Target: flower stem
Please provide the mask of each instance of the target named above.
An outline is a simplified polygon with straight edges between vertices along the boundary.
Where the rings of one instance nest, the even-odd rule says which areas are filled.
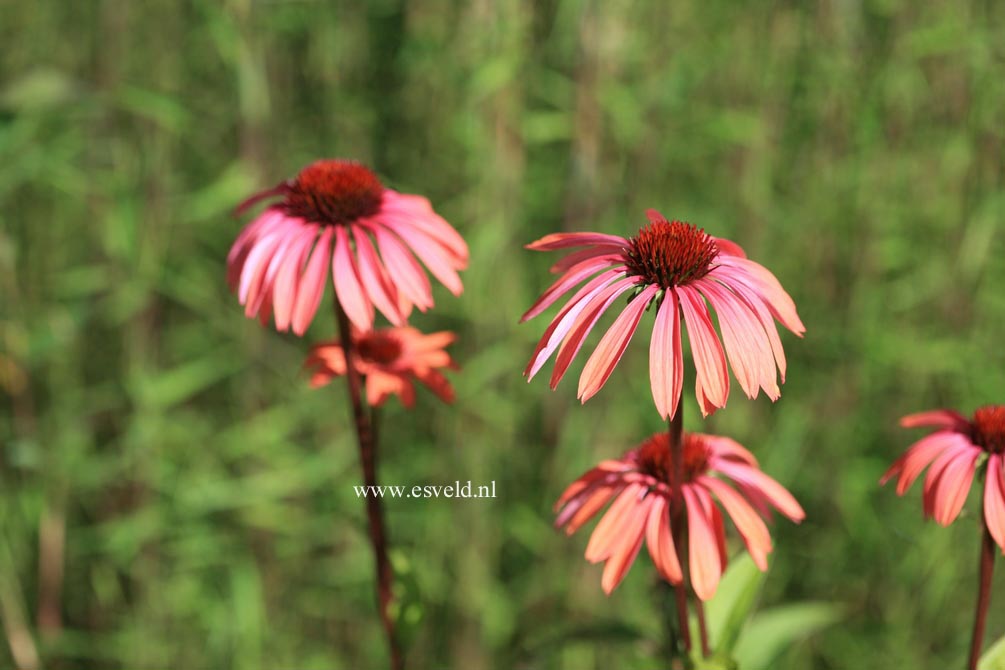
[[[701,646],[703,657],[708,657],[711,653],[708,640],[708,636],[705,615],[702,601],[695,596],[694,605],[699,627]]]
[[[681,486],[684,478],[683,467],[683,395],[681,395],[673,418],[669,422],[668,427],[671,458],[671,483],[672,495],[670,507],[670,516],[671,530],[678,558],[684,577],[682,583],[674,586],[680,637],[687,652],[691,651],[691,640],[688,619],[686,566],[683,549],[685,515],[683,497]]]
[[[980,570],[977,603],[969,662],[968,666],[969,670],[976,670],[981,651],[991,593],[992,575],[994,559],[994,543],[986,524],[982,520],[982,540],[980,556]]]
[[[391,670],[401,670],[404,666],[391,609],[394,598],[393,589],[393,574],[387,552],[388,544],[380,496],[366,495],[365,499],[369,525],[369,535],[374,553],[377,583],[378,608],[387,639]],[[352,364],[353,346],[348,318],[336,298],[335,310],[342,346],[346,362],[346,379],[352,407],[352,416],[356,431],[365,486],[367,491],[373,491],[377,485],[376,466],[376,432],[361,394],[361,376]]]

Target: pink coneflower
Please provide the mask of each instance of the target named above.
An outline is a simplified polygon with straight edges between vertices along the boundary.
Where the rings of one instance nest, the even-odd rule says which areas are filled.
[[[469,250],[461,237],[445,220],[435,213],[427,199],[385,188],[371,170],[351,160],[320,160],[305,167],[296,177],[251,197],[237,208],[238,213],[261,201],[276,197],[282,199],[266,207],[239,235],[228,255],[228,280],[249,317],[257,316],[266,324],[271,314],[279,331],[292,330],[301,336],[312,320],[323,296],[329,265],[338,302],[357,329],[368,330],[372,327],[375,307],[394,325],[404,325],[413,305],[424,311],[433,305],[430,282],[416,257],[455,295],[462,293],[462,283],[456,271],[466,268]]]
[[[614,501],[593,531],[584,556],[591,562],[606,561],[601,586],[608,595],[619,585],[645,541],[651,558],[659,573],[672,584],[682,583],[682,573],[670,526],[671,491],[669,434],[659,432],[617,460],[605,460],[571,484],[556,503],[556,527],[563,527],[571,535],[610,501]],[[724,522],[715,498],[732,519],[756,565],[763,571],[767,566],[767,555],[772,549],[771,537],[761,516],[769,517],[771,506],[797,523],[805,517],[802,508],[787,490],[759,469],[755,458],[748,450],[729,438],[691,433],[683,434],[684,480],[681,490],[687,513],[689,574],[694,591],[703,601],[712,597],[727,563]]]
[[[987,406],[977,410],[970,421],[953,410],[944,409],[909,415],[900,420],[901,426],[909,428],[929,426],[938,429],[912,445],[882,476],[881,485],[898,476],[896,491],[898,495],[903,495],[926,467],[930,466],[924,481],[923,500],[923,513],[945,527],[957,518],[966,500],[982,456],[987,455],[987,470],[983,503],[984,519],[995,542],[1005,552],[1005,425],[1005,406]]]
[[[585,282],[548,326],[524,373],[531,379],[553,353],[558,352],[550,385],[555,388],[602,314],[624,295],[630,299],[587,361],[579,381],[578,396],[584,403],[604,385],[626,348],[646,309],[658,305],[650,348],[650,380],[655,403],[662,417],[673,417],[682,391],[683,377],[681,312],[686,323],[696,368],[696,394],[704,416],[725,405],[729,389],[726,358],[745,393],[753,399],[762,388],[773,400],[780,396],[775,367],[784,383],[785,357],[772,317],[799,336],[805,331],[791,299],[771,272],[748,258],[736,243],[710,236],[696,226],[678,221],[670,222],[654,210],[647,211],[650,224],[630,238],[598,233],[551,234],[527,246],[532,250],[547,251],[583,247],[560,260],[551,270],[562,275],[521,318],[523,322],[538,315],[580,283]],[[716,334],[706,300],[717,313],[723,343]]]
[[[411,326],[376,330],[364,333],[354,332],[352,356],[354,367],[365,380],[367,402],[372,406],[381,406],[390,395],[397,395],[405,407],[413,407],[415,398],[414,380],[421,382],[447,403],[453,402],[454,392],[449,382],[438,369],[443,368],[456,369],[456,365],[444,348],[456,340],[455,334],[446,331],[425,335]],[[314,346],[304,365],[312,372],[310,383],[315,388],[329,383],[332,378],[346,374],[345,356],[341,344],[335,342]]]

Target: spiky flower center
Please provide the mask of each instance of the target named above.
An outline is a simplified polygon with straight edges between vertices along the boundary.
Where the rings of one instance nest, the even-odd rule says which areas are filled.
[[[654,221],[649,225],[640,229],[637,235],[631,239],[626,265],[629,275],[641,277],[647,284],[654,284],[666,289],[687,284],[703,277],[712,269],[712,264],[719,252],[714,240],[702,229],[692,224],[675,220],[669,221],[663,219]]]
[[[288,183],[283,206],[289,215],[300,217],[311,222],[325,224],[346,224],[359,218],[375,214],[380,206],[384,188],[374,173],[362,165],[353,161],[330,159],[317,161],[307,166],[292,180]]]
[[[664,483],[670,484],[672,475],[672,462],[669,444],[669,435],[664,432],[651,435],[636,451],[636,460],[640,472],[647,474]],[[683,437],[683,473],[685,482],[689,482],[708,471],[709,448],[702,436],[686,433]]]
[[[972,421],[974,442],[989,452],[1000,453],[1005,452],[1005,406],[998,405],[979,408],[974,414]]]
[[[402,350],[401,342],[395,337],[385,333],[371,332],[361,337],[355,344],[359,355],[364,361],[379,365],[389,365],[393,363],[401,356]]]

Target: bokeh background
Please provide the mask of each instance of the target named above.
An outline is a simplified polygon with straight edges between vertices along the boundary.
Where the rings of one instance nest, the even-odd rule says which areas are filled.
[[[584,408],[575,400],[574,377],[552,393],[543,378],[526,385],[520,373],[546,321],[517,325],[517,318],[548,283],[551,256],[524,251],[523,244],[549,231],[585,229],[630,235],[651,206],[737,241],[774,272],[792,294],[809,331],[803,340],[784,334],[790,372],[779,403],[734,394],[727,409],[702,424],[686,382],[686,427],[734,435],[803,502],[809,517],[801,526],[776,521],[776,551],[759,599],[761,608],[808,602],[836,614],[832,624],[781,649],[771,668],[961,668],[969,642],[977,564],[978,498],[950,529],[922,522],[919,485],[903,500],[876,485],[881,472],[918,434],[897,428],[897,417],[914,410],[1005,401],[1005,239],[1005,5],[985,0],[935,3],[877,0],[801,3],[384,0],[368,3],[297,0],[0,2],[0,617],[0,668],[380,668],[387,662],[372,595],[372,565],[361,503],[351,488],[361,480],[343,385],[309,391],[300,368],[308,343],[332,337],[336,326],[319,316],[303,341],[247,321],[224,283],[224,258],[242,223],[230,215],[235,202],[321,156],[353,157],[372,164],[390,186],[427,195],[470,242],[472,259],[460,300],[438,287],[436,310],[412,319],[420,328],[457,330],[457,403],[449,408],[425,393],[412,413],[392,401],[384,413],[382,481],[396,484],[497,483],[497,499],[387,502],[409,659],[415,668],[657,668],[665,613],[651,567],[641,560],[610,599],[599,590],[600,568],[582,560],[587,534],[567,538],[551,529],[551,504],[567,483],[599,459],[620,453],[661,426],[648,391],[646,333],[639,334],[606,388]],[[1005,596],[998,587],[987,639],[1005,634]]]

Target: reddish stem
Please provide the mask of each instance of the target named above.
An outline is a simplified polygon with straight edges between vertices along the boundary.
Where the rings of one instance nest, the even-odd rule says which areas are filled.
[[[991,593],[992,575],[994,560],[994,543],[986,524],[982,520],[982,542],[980,556],[980,570],[978,595],[968,670],[976,670],[980,656]]]
[[[684,530],[684,506],[681,485],[683,481],[683,396],[680,397],[673,419],[669,423],[668,428],[671,459],[671,485],[672,495],[670,505],[670,516],[671,530],[679,563],[684,574],[684,579],[681,584],[674,585],[678,621],[681,639],[687,652],[691,651],[691,639],[688,621],[686,570],[683,550]]]
[[[698,621],[699,627],[701,645],[703,657],[707,657],[711,654],[708,637],[706,622],[702,600],[696,596],[694,600],[694,605]]]
[[[366,507],[369,524],[369,535],[374,553],[377,582],[378,608],[387,639],[391,670],[401,670],[404,666],[400,647],[397,638],[391,608],[394,599],[393,588],[393,574],[386,549],[388,544],[380,496],[375,495],[365,495]],[[352,364],[353,346],[348,318],[336,298],[335,309],[347,370],[346,379],[352,407],[352,415],[356,431],[366,491],[373,491],[377,485],[376,466],[376,435],[361,394],[361,377]]]

